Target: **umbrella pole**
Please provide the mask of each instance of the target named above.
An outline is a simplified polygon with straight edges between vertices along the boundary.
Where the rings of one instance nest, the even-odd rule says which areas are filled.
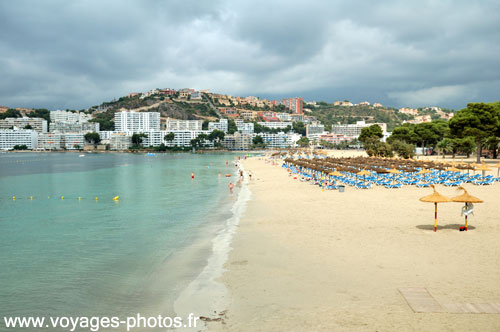
[[[437,230],[437,203],[435,203],[435,217],[434,232],[438,231]]]
[[[469,230],[468,229],[467,216],[467,215],[465,215],[465,231]]]

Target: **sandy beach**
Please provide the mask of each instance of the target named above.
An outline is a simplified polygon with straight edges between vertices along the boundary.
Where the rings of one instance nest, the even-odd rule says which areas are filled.
[[[252,193],[252,198],[234,236],[232,247],[221,281],[228,289],[229,305],[221,320],[208,323],[208,331],[500,331],[500,314],[476,313],[452,313],[445,308],[471,303],[500,305],[500,183],[489,186],[465,185],[470,194],[482,198],[484,203],[475,205],[475,215],[471,217],[469,232],[458,232],[464,218],[460,216],[461,203],[440,204],[438,210],[438,232],[433,232],[434,204],[420,202],[418,198],[433,193],[431,188],[404,187],[400,189],[374,188],[366,191],[347,187],[345,192],[323,191],[318,187],[292,179],[284,169],[256,157],[243,161],[244,168],[253,172],[253,179],[248,185]],[[406,287],[425,288],[443,308],[442,312],[415,313],[398,289]],[[457,189],[437,185],[438,192],[450,197],[460,194]]]

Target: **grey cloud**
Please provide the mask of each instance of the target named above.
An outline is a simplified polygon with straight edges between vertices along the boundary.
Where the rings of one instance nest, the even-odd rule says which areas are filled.
[[[142,91],[157,87],[175,87],[210,88],[217,92],[268,97],[301,96],[311,99],[331,101],[341,99],[378,101],[391,106],[424,106],[430,103],[446,107],[461,108],[469,101],[490,101],[500,99],[496,91],[500,91],[500,20],[495,16],[500,10],[499,2],[434,1],[412,2],[390,1],[235,1],[46,1],[0,1],[0,104],[12,106],[34,106],[54,108],[83,108],[135,91]]]

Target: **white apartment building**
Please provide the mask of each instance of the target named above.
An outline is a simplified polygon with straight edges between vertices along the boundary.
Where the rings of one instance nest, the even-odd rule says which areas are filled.
[[[226,119],[220,119],[219,122],[209,122],[209,126],[208,128],[211,133],[214,129],[216,129],[222,131],[225,133],[227,133],[228,129],[228,120]]]
[[[222,142],[223,147],[229,150],[245,150],[250,149],[253,143],[253,139],[254,135],[248,134],[244,134],[237,132],[233,134],[235,135],[226,135],[223,141]]]
[[[14,126],[18,129],[23,129],[28,125],[32,127],[32,129],[39,133],[47,132],[47,120],[40,118],[36,118],[23,117],[19,118],[7,118],[0,120],[0,129],[13,129]]]
[[[42,134],[38,134],[38,142],[37,149],[42,150],[59,150],[63,148],[64,146],[64,138],[63,134],[59,133],[40,133]]]
[[[245,123],[243,120],[239,119],[235,120],[235,121],[238,131],[239,132],[243,134],[250,134],[250,135],[254,133],[254,123]]]
[[[68,150],[72,150],[83,149],[83,148],[86,144],[85,140],[84,139],[84,134],[80,133],[65,133],[63,134],[62,134],[64,142],[64,148]]]
[[[202,130],[202,126],[203,122],[202,120],[181,120],[168,118],[167,117],[165,130],[169,131],[176,130]]]
[[[164,144],[169,147],[179,146],[180,147],[191,147],[191,140],[197,138],[201,134],[209,135],[211,131],[209,130],[172,130],[163,132],[163,136],[171,132],[175,135],[173,141],[164,141]],[[205,144],[207,146],[213,146],[213,142],[206,141]]]
[[[292,117],[291,114],[282,112],[278,113],[276,113],[276,117],[282,121],[292,121]]]
[[[31,130],[24,130],[4,129],[0,129],[0,150],[9,150],[13,149],[17,145],[26,145],[28,149],[36,149],[38,141],[38,132]]]
[[[110,136],[115,132],[111,131],[99,131],[98,133],[100,137],[101,140],[108,140],[112,137]]]
[[[81,132],[85,133],[90,132],[99,132],[100,127],[100,123],[90,122],[80,122],[62,121],[50,122],[50,132],[68,133],[77,132]]]
[[[264,133],[254,134],[254,136],[261,136],[267,148],[286,148],[295,146],[297,141],[301,138],[301,134],[291,133],[287,134],[282,132],[275,134],[268,133]]]
[[[259,125],[274,129],[282,129],[288,127],[288,126],[293,127],[293,126],[292,122],[258,122]]]
[[[366,121],[359,121],[355,124],[351,124],[333,125],[332,128],[332,133],[334,134],[338,134],[348,136],[355,138],[359,137],[360,133],[363,128],[368,127],[375,124],[380,126],[384,134],[387,130],[387,124],[385,123],[370,123],[368,124],[364,122]]]
[[[136,132],[156,131],[160,131],[160,112],[145,112],[125,111],[115,112],[115,132]]]
[[[324,132],[324,125],[320,124],[310,124],[306,125],[306,137],[311,138],[309,137],[318,136]]]
[[[55,111],[51,111],[50,114],[50,118],[51,122],[56,122],[60,121],[69,122],[87,122],[92,119],[92,115],[77,111],[75,112],[61,110],[57,110]]]
[[[131,136],[129,136],[124,133],[114,133],[109,136],[110,143],[110,149],[113,150],[124,150],[129,149],[132,144],[131,140]]]

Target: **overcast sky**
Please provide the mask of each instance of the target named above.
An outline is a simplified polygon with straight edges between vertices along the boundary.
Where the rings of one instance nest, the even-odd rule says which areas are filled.
[[[0,105],[16,107],[36,107],[81,109],[137,91],[144,91],[158,87],[209,89],[215,92],[246,96],[251,95],[270,98],[301,96],[307,100],[328,101],[342,100],[379,102],[389,106],[437,106],[461,109],[467,102],[500,100],[500,1],[409,1],[370,0],[280,1],[216,1],[138,1],[83,1],[18,0],[0,2]]]

